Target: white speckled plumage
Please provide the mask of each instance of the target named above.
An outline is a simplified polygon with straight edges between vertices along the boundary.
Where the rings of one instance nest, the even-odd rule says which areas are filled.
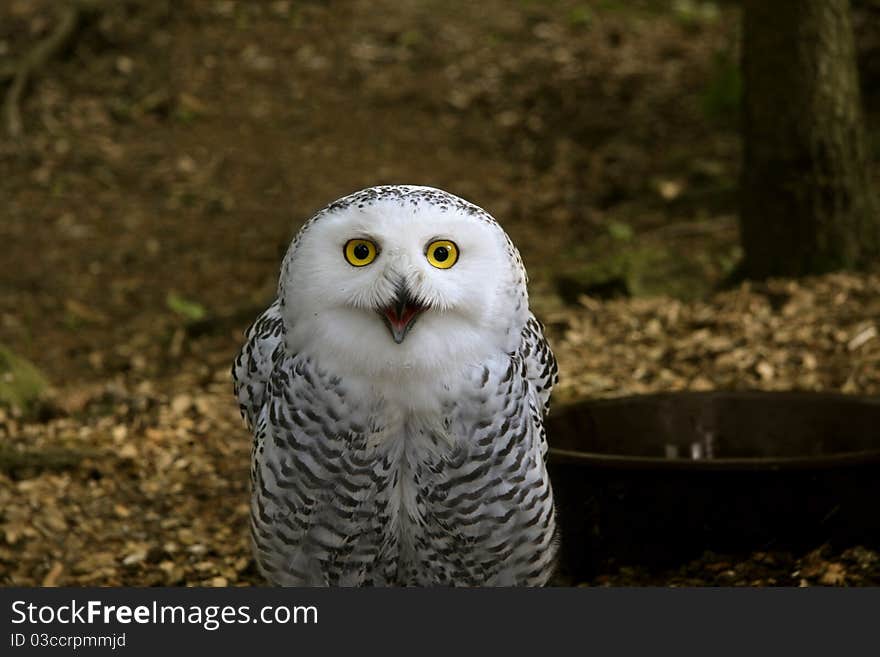
[[[553,496],[544,461],[546,450],[543,423],[557,367],[540,325],[529,311],[525,273],[519,254],[499,225],[483,210],[439,189],[411,186],[385,186],[365,189],[333,203],[309,220],[294,240],[284,260],[277,298],[247,332],[246,341],[233,366],[236,396],[254,435],[252,474],[252,532],[258,567],[270,582],[281,585],[543,585],[552,573],[556,546]],[[403,296],[422,310],[401,341],[396,341],[380,314]],[[437,239],[451,240],[459,249],[458,261],[449,269],[434,268],[426,258],[426,245]],[[377,245],[378,256],[367,266],[353,267],[342,255],[350,239],[367,239]]]

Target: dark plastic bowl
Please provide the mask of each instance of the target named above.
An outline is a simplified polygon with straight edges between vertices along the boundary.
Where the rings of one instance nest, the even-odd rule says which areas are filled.
[[[699,556],[705,551],[741,553],[767,549],[808,550],[827,542],[840,548],[858,545],[880,548],[880,399],[817,393],[713,392],[663,394],[579,403],[555,409],[548,419],[550,465],[562,537],[562,572],[576,578],[586,578],[619,565],[669,567]]]

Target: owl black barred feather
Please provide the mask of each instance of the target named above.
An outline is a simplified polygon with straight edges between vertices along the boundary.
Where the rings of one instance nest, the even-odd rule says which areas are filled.
[[[259,568],[270,582],[280,585],[450,585],[459,586],[544,585],[552,573],[556,548],[553,495],[545,464],[547,446],[542,424],[557,375],[556,363],[539,323],[529,311],[525,272],[518,252],[495,219],[478,207],[438,189],[412,186],[385,186],[366,189],[334,202],[305,224],[284,258],[277,300],[255,321],[233,366],[235,390],[243,414],[254,432],[252,475],[252,536]]]

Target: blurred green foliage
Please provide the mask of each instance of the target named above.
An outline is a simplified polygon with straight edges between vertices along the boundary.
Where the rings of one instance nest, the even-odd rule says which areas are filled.
[[[174,292],[169,292],[166,298],[166,304],[168,308],[178,315],[188,321],[197,321],[204,318],[207,313],[204,307],[197,302],[185,298]]]
[[[615,220],[610,220],[607,226],[608,233],[615,241],[626,242],[631,241],[634,235],[634,231],[630,224]]]
[[[738,120],[743,90],[743,83],[739,63],[731,51],[719,50],[713,56],[710,73],[707,83],[701,94],[701,106],[704,114],[708,120],[718,123],[734,127]]]
[[[580,5],[570,10],[569,15],[569,23],[574,26],[583,27],[587,27],[594,21],[594,14],[592,9],[586,5]]]
[[[555,283],[555,291],[564,303],[576,305],[579,295],[584,295],[602,298],[651,296],[662,295],[687,300],[707,297],[733,270],[742,256],[739,246],[725,239],[708,236],[702,239],[699,249],[689,243],[677,243],[669,239],[639,237],[628,223],[612,220],[608,225],[608,235],[589,244],[572,247],[550,274]]]
[[[705,23],[716,21],[720,16],[720,10],[717,2],[705,0],[674,0],[671,7],[673,14],[678,21],[683,24],[690,27],[695,27]]]
[[[48,381],[35,365],[15,354],[4,346],[0,345],[0,406],[6,406],[18,408],[24,411],[32,410],[40,400],[48,387]]]

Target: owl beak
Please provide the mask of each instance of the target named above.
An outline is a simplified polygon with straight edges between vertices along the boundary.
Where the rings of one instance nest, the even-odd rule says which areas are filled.
[[[393,339],[396,344],[401,344],[421,313],[428,309],[411,298],[405,289],[400,291],[392,303],[378,311],[389,330]]]

